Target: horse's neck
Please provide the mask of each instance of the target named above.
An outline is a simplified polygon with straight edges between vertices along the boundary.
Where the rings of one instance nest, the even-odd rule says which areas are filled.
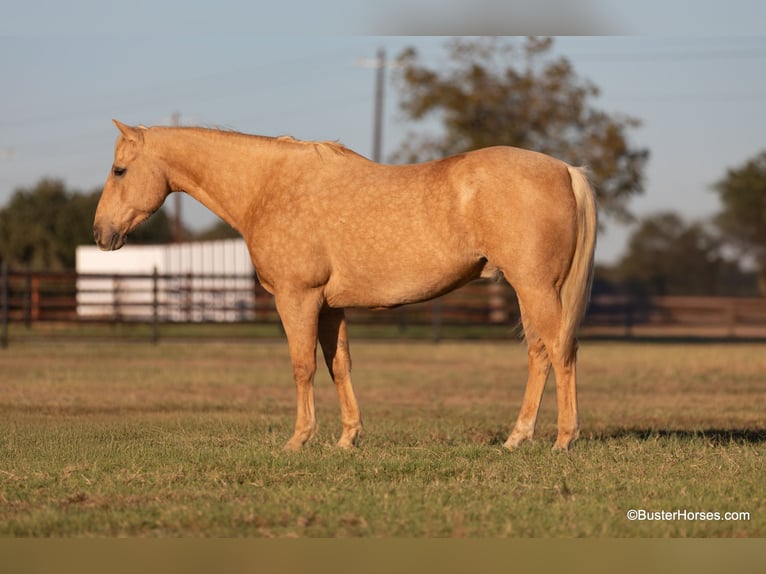
[[[255,200],[260,190],[260,182],[269,168],[269,146],[268,141],[231,134],[180,129],[176,130],[167,129],[157,141],[158,150],[168,170],[167,176],[172,190],[186,192],[240,232],[244,232],[244,216],[251,202]],[[247,181],[247,189],[242,189],[243,181]]]

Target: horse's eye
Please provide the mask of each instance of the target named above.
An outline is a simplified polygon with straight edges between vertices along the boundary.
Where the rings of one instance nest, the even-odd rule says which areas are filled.
[[[113,171],[114,176],[119,177],[123,176],[126,172],[126,168],[119,167],[115,167],[114,166]]]

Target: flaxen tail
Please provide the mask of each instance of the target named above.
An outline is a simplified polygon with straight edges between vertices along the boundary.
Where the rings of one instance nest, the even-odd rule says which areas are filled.
[[[585,169],[568,166],[571,179],[572,190],[576,204],[577,226],[577,236],[575,250],[568,274],[562,286],[560,294],[563,312],[559,343],[562,349],[570,349],[573,354],[576,349],[576,331],[586,312],[592,286],[594,257],[598,222],[597,206],[594,192],[588,181]]]

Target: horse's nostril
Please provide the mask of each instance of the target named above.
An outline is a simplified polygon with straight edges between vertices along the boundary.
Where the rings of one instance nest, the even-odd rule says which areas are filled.
[[[94,226],[93,231],[94,239],[99,248],[105,251],[113,251],[119,249],[125,242],[122,234],[117,231],[113,232],[108,228],[105,229],[99,226]]]

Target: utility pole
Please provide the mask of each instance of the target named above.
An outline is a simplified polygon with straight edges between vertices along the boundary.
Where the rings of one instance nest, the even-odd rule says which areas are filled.
[[[376,62],[375,102],[374,113],[373,145],[372,158],[374,162],[381,162],[382,149],[383,111],[385,83],[385,78],[386,56],[384,48],[380,47],[378,51]]]
[[[182,209],[182,195],[179,191],[174,194],[174,207],[173,230],[173,239],[174,243],[179,243],[183,241]],[[181,123],[180,121],[181,115],[180,113],[176,111],[171,115],[171,123],[173,127],[179,127]]]
[[[375,90],[373,124],[372,160],[378,162],[382,160],[383,125],[384,107],[385,77],[385,68],[396,64],[387,62],[386,57],[385,49],[380,47],[377,53],[377,57],[373,59],[357,59],[356,65],[366,68],[373,68],[376,70],[375,79]]]

